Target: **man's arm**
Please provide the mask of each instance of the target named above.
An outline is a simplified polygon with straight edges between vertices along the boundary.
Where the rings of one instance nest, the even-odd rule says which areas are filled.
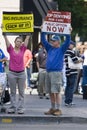
[[[39,62],[37,60],[36,63],[38,71],[39,71]]]

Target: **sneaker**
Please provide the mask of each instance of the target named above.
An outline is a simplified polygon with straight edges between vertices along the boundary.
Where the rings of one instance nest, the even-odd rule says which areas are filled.
[[[72,102],[70,103],[68,104],[72,106],[76,104]]]
[[[49,99],[49,94],[46,94],[45,97],[47,99]]]
[[[11,108],[8,108],[7,112],[9,113],[7,114],[12,114],[16,112],[16,108],[14,107],[10,107]]]
[[[76,104],[72,102],[70,103],[65,103],[65,106],[69,107],[74,105]]]
[[[43,99],[43,96],[39,96],[40,99]]]
[[[24,110],[22,109],[18,109],[17,112],[19,114],[24,114]]]
[[[56,110],[51,108],[51,109],[43,114],[47,115],[53,115],[53,114]]]
[[[43,96],[43,94],[39,94],[39,98],[42,99],[43,99],[44,94]]]
[[[69,106],[69,103],[65,103],[65,106]]]
[[[47,99],[49,99],[49,96],[44,97]]]
[[[58,109],[56,109],[56,111],[52,114],[55,116],[57,116],[62,115],[62,111]]]

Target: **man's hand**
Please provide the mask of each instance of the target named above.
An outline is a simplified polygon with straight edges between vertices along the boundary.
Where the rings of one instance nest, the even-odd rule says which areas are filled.
[[[73,30],[71,26],[69,29],[71,35],[72,30]]]

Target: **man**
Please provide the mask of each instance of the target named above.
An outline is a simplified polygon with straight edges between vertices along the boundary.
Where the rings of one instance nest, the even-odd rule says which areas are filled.
[[[69,65],[68,57],[71,57],[72,61],[75,63],[81,62],[80,61],[75,52],[73,49],[75,46],[75,42],[71,41],[70,40],[70,44],[69,47],[66,52],[65,55],[66,70],[66,79],[67,83],[66,81],[65,95],[65,106],[70,106],[74,105],[73,102],[73,95],[75,91],[76,87],[77,76],[78,72],[77,69],[73,68],[70,68]]]
[[[70,35],[65,35],[66,37],[66,39],[64,43],[60,46],[61,41],[59,36],[57,35],[53,35],[51,39],[49,40],[51,40],[50,43],[46,40],[45,34],[43,31],[41,34],[41,40],[47,52],[47,61],[46,65],[47,75],[47,85],[48,89],[47,92],[49,93],[51,102],[51,106],[50,110],[49,110],[46,112],[44,113],[47,115],[51,115],[49,114],[55,115],[57,116],[62,114],[62,111],[60,110],[61,102],[61,95],[60,93],[62,85],[62,74],[64,55],[66,51],[69,46],[70,40]]]
[[[38,52],[38,55],[36,59],[37,65],[37,66],[39,73],[38,86],[38,90],[40,99],[43,99],[44,96],[46,96],[46,99],[50,99],[49,98],[48,94],[46,94],[46,65],[47,53],[44,47],[43,46],[43,45],[40,41],[39,45],[40,43],[42,46]]]

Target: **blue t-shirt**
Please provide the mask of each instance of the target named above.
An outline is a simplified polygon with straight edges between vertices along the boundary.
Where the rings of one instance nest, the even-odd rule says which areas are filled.
[[[60,71],[62,71],[63,67],[64,55],[69,46],[70,42],[70,35],[66,35],[66,39],[62,45],[60,47],[56,48],[51,45],[46,39],[45,37],[45,33],[43,31],[41,34],[41,40],[44,46],[47,51],[47,59],[46,66],[47,72]]]
[[[5,58],[5,56],[2,50],[0,48],[0,60],[4,58]],[[0,72],[4,72],[4,65],[1,61],[0,64]]]

